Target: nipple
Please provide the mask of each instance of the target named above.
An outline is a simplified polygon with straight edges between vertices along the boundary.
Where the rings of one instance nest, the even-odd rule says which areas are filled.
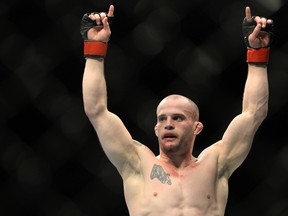
[[[158,193],[156,192],[154,192],[153,195],[155,197],[157,197]]]

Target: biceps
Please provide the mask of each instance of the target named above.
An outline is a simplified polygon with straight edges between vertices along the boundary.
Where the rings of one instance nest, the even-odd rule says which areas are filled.
[[[257,127],[253,121],[253,117],[249,116],[249,114],[242,114],[233,119],[233,120],[228,127],[224,134],[220,144],[220,158],[221,162],[225,164],[231,174],[236,169],[241,165],[247,156],[250,150]]]
[[[124,124],[118,116],[108,111],[100,116],[94,119],[90,119],[91,122],[96,132],[101,145],[105,153],[109,159],[117,168],[121,168],[124,164],[128,156],[131,156],[137,154],[133,145],[133,141],[131,136]]]

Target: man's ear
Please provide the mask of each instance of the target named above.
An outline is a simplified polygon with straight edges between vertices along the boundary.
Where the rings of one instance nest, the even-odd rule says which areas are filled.
[[[155,135],[158,137],[158,130],[157,123],[154,128]]]
[[[195,122],[195,125],[194,134],[197,135],[201,132],[204,126],[203,125],[201,122]]]

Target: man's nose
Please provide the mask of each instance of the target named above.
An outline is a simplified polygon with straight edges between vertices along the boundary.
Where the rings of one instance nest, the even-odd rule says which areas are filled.
[[[174,129],[174,127],[172,123],[172,120],[168,118],[166,122],[165,129],[169,130]]]
[[[165,127],[165,129],[170,130],[174,129],[174,126],[170,124],[167,124]]]

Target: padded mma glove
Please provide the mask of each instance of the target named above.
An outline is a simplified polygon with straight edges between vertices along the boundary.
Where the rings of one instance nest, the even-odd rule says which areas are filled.
[[[92,28],[99,28],[99,29],[103,28],[103,25],[102,20],[100,25],[97,24],[95,20],[91,20],[88,16],[92,13],[87,13],[83,15],[80,25],[80,33],[81,35],[84,40],[84,57],[87,58],[99,59],[100,58],[105,58],[107,51],[108,43],[100,41],[90,40],[88,38],[88,31]],[[113,17],[109,17],[106,15],[107,16],[109,25],[111,25],[113,20]],[[93,12],[92,14],[98,14],[100,17],[100,13]]]
[[[242,32],[244,37],[244,41],[247,47],[247,62],[252,64],[261,65],[267,65],[269,60],[270,46],[273,40],[274,35],[273,30],[274,32],[274,27],[273,22],[271,23],[267,23],[265,28],[261,28],[261,32],[263,32],[269,35],[269,40],[268,44],[262,47],[254,48],[249,43],[248,37],[253,31],[257,25],[254,15],[249,23],[245,17],[242,24]]]

